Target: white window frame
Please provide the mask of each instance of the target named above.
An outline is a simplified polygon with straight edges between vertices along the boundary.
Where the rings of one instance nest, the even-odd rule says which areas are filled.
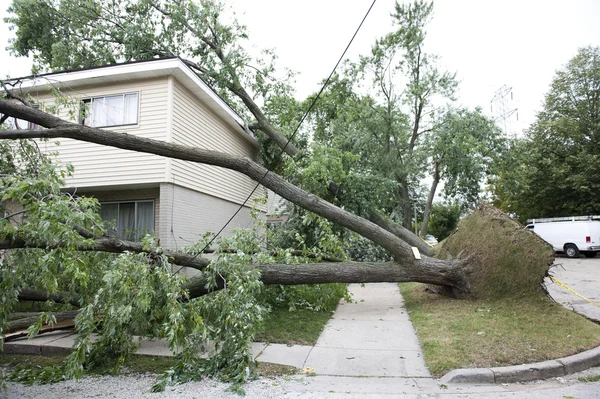
[[[139,123],[140,105],[140,92],[128,92],[128,93],[104,95],[102,96],[95,96],[83,99],[82,102],[81,118],[80,123],[87,126],[96,127],[103,127],[126,126],[136,125]],[[94,123],[94,117],[93,113],[94,109],[94,103],[102,101],[104,102],[108,99],[117,99],[121,98],[121,108],[119,108],[117,112],[121,112],[121,118],[117,120],[110,120],[110,118],[105,111],[103,123],[98,122]],[[135,107],[132,108],[135,110],[135,121],[129,120],[125,114],[126,109],[125,100],[127,96],[135,96]]]
[[[151,203],[152,215],[151,217],[152,221],[152,232],[155,233],[156,229],[156,221],[155,219],[156,215],[155,202],[153,199],[145,200],[128,200],[110,201],[106,201],[100,202],[100,206],[107,205],[113,205],[115,204],[119,205],[123,204],[134,203],[134,223],[136,223],[138,215],[138,203]],[[139,226],[134,226],[133,230],[135,235],[133,239],[138,242],[144,232],[137,231]],[[112,233],[116,236],[121,227],[118,225],[120,217],[120,209],[118,209],[115,231]],[[126,239],[126,237],[119,237],[123,239]],[[124,234],[127,230],[123,230]]]

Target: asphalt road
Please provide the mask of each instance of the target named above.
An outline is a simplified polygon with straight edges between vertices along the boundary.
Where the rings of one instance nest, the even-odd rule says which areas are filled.
[[[563,257],[557,257],[552,268],[551,267],[550,273],[557,281],[546,279],[546,285],[551,296],[558,302],[564,306],[600,323],[600,256],[593,258],[584,258],[574,259]],[[560,286],[559,282],[569,287]]]

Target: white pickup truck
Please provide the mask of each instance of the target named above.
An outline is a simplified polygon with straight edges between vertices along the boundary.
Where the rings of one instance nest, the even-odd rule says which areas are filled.
[[[526,228],[534,232],[553,247],[555,252],[564,252],[568,258],[577,258],[582,254],[587,257],[595,257],[600,250],[600,216],[574,216],[570,217],[558,217],[554,218],[528,219]]]

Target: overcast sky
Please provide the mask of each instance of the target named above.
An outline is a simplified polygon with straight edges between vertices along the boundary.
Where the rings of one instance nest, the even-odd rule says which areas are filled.
[[[460,81],[459,92],[459,103],[471,107],[480,106],[489,114],[492,97],[504,84],[513,89],[513,101],[507,103],[508,109],[518,108],[519,122],[514,114],[510,119],[509,130],[516,131],[526,128],[533,121],[555,72],[574,56],[578,48],[589,45],[600,45],[600,0],[439,0],[435,2],[433,21],[429,26],[425,49],[440,56],[444,67],[457,74]],[[279,57],[279,65],[298,71],[297,86],[299,97],[318,90],[318,83],[328,75],[373,0],[230,0],[241,22],[247,25],[251,41],[261,48],[274,48]],[[390,16],[394,6],[394,0],[378,0],[360,32],[348,55],[352,59],[368,52],[373,41],[393,29]],[[28,75],[30,66],[28,61],[16,59],[3,50],[0,56],[0,77]],[[3,20],[0,35],[4,46],[11,34]],[[10,0],[0,0],[2,19]]]

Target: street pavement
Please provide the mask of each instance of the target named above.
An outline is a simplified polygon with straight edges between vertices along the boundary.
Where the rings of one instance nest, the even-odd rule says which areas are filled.
[[[554,277],[560,282],[569,287],[572,291],[557,283],[548,278],[545,280],[546,286],[551,296],[558,302],[567,308],[572,310],[600,323],[600,256],[596,258],[579,258],[575,259],[563,257],[557,257],[552,268],[550,270],[550,275]],[[585,299],[587,299],[594,303],[591,303]]]

